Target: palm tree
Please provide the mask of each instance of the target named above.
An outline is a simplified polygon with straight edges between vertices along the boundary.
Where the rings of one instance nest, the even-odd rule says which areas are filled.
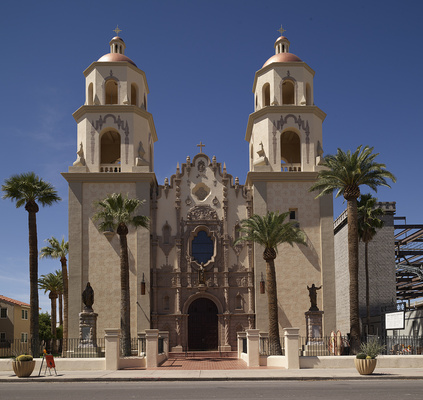
[[[327,167],[319,171],[316,183],[310,189],[310,191],[319,190],[320,192],[317,197],[332,193],[336,189],[336,197],[342,195],[347,202],[348,226],[348,257],[350,281],[349,295],[350,301],[350,327],[351,349],[352,353],[358,353],[360,346],[360,326],[359,311],[358,288],[358,243],[357,200],[360,196],[360,185],[366,185],[376,192],[379,186],[383,186],[390,187],[386,180],[387,177],[395,183],[396,179],[393,174],[386,170],[385,165],[374,161],[378,154],[373,154],[373,148],[359,146],[356,151],[352,153],[348,150],[346,153],[338,148],[336,155],[328,155],[323,159],[322,166]]]
[[[38,281],[39,289],[44,290],[44,294],[45,293],[49,292],[49,297],[51,301],[51,330],[53,342],[52,348],[52,352],[55,353],[56,351],[56,323],[57,319],[56,315],[57,305],[56,301],[58,297],[58,293],[63,289],[63,283],[61,274],[55,275],[57,274],[50,273],[46,275],[41,275],[41,277]]]
[[[370,194],[363,194],[357,203],[358,209],[358,229],[359,239],[365,244],[365,270],[366,292],[366,316],[367,326],[369,326],[370,320],[369,278],[368,253],[368,245],[373,239],[376,234],[376,229],[382,228],[384,224],[383,220],[379,219],[385,212],[380,208],[376,208],[377,199]]]
[[[99,221],[99,230],[103,232],[108,231],[116,231],[119,236],[120,244],[120,267],[121,289],[121,319],[122,345],[124,356],[131,356],[130,330],[130,298],[129,275],[129,265],[127,239],[128,231],[128,226],[149,228],[149,217],[138,215],[133,215],[144,202],[138,199],[132,199],[119,193],[113,193],[102,200],[94,203],[97,211],[93,217],[93,221]]]
[[[29,246],[29,262],[30,284],[30,331],[32,346],[32,352],[35,357],[39,357],[39,310],[38,287],[38,253],[37,234],[36,213],[40,210],[37,202],[43,206],[49,206],[61,200],[53,186],[49,183],[41,179],[33,172],[14,175],[7,179],[2,186],[3,195],[3,199],[10,199],[16,202],[16,209],[24,206],[28,214]]]
[[[280,214],[279,212],[268,212],[264,217],[254,214],[249,218],[242,221],[240,230],[241,236],[236,240],[235,244],[244,241],[248,241],[256,243],[264,247],[263,258],[266,262],[266,289],[268,297],[269,333],[269,342],[270,348],[275,355],[282,355],[279,332],[277,291],[276,274],[274,261],[276,258],[279,245],[283,243],[289,243],[292,247],[294,243],[306,245],[304,232],[296,227],[294,222],[284,222],[290,212]]]
[[[68,329],[68,284],[67,261],[67,256],[69,252],[69,242],[62,237],[61,243],[56,237],[51,237],[45,241],[50,245],[41,248],[40,253],[40,258],[60,259],[61,265],[61,272],[63,283],[63,312],[64,316],[63,321],[63,341],[62,352],[65,357],[67,349]]]

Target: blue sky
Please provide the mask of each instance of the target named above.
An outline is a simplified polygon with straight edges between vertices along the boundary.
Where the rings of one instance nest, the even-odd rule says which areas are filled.
[[[84,103],[84,69],[109,51],[109,42],[118,23],[127,46],[126,53],[146,74],[150,90],[148,109],[153,115],[159,140],[155,148],[156,175],[160,184],[175,172],[176,164],[197,153],[200,140],[206,144],[204,152],[227,165],[228,172],[244,183],[248,169],[248,144],[244,140],[248,117],[253,110],[252,86],[255,72],[274,54],[273,45],[282,24],[291,43],[290,50],[316,71],[314,82],[314,101],[327,115],[323,128],[323,147],[325,154],[335,153],[337,148],[354,150],[360,145],[374,146],[379,158],[399,180],[391,189],[380,189],[376,196],[382,201],[397,201],[397,216],[406,216],[409,223],[422,223],[420,210],[423,191],[419,172],[423,143],[422,129],[419,122],[423,104],[421,19],[423,8],[422,1],[263,1],[236,0],[192,1],[26,1],[3,2],[0,29],[3,44],[0,71],[2,77],[1,106],[2,135],[0,180],[21,172],[34,171],[57,188],[63,200],[60,204],[42,210],[37,214],[39,248],[49,236],[67,237],[67,182],[60,176],[76,158],[76,124],[71,114]],[[0,294],[29,303],[27,213],[5,200],[1,200]],[[39,260],[39,273],[44,274],[60,268],[59,261]],[[40,305],[45,312],[51,308],[48,296],[41,294]],[[344,204],[340,198],[335,203],[335,217],[343,210]]]

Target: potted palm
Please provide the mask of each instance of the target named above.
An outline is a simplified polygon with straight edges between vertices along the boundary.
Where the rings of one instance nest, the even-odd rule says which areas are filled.
[[[380,344],[377,338],[372,338],[366,343],[362,343],[360,347],[361,352],[357,354],[354,360],[355,366],[357,370],[361,375],[365,375],[372,374],[376,366],[377,362],[376,357],[385,349],[385,345]]]
[[[30,355],[22,354],[24,355],[20,355],[14,360],[13,361],[13,369],[17,377],[29,377],[32,373],[35,367],[35,361],[31,355]]]

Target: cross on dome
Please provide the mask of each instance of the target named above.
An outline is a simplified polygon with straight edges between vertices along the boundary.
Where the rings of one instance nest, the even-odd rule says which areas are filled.
[[[119,35],[119,34],[122,30],[119,29],[118,24],[116,28],[114,31],[115,32],[118,37]]]
[[[283,36],[283,33],[287,30],[284,30],[282,26],[281,24],[281,28],[277,31],[280,32],[281,36]]]

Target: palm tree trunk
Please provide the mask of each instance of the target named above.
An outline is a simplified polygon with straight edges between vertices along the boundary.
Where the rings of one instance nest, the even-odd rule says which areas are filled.
[[[278,315],[278,303],[277,294],[276,275],[275,270],[274,259],[266,258],[266,281],[268,300],[269,328],[269,343],[272,355],[282,355],[282,350],[280,342],[279,330]]]
[[[29,247],[29,257],[30,291],[30,325],[31,347],[32,355],[37,358],[40,354],[39,335],[39,307],[38,284],[38,251],[37,236],[36,213],[38,211],[38,207],[36,203],[27,203],[26,207],[25,207],[28,212]]]
[[[120,242],[120,252],[121,274],[121,320],[122,342],[122,348],[125,356],[131,356],[130,325],[130,298],[129,275],[129,264],[127,244],[127,228],[125,233],[119,234]]]
[[[366,316],[367,330],[369,329],[370,321],[370,304],[369,283],[369,277],[368,256],[368,243],[367,241],[363,244],[365,244],[365,270],[366,290]]]
[[[349,289],[350,305],[350,335],[351,341],[350,345],[352,354],[356,354],[359,350],[360,346],[360,328],[359,307],[358,284],[358,267],[359,263],[358,254],[358,225],[357,202],[356,198],[352,199],[347,199],[348,227],[348,249],[349,265],[350,285]]]
[[[59,311],[58,315],[59,319],[59,326],[63,326],[63,293],[58,293],[58,307]]]
[[[50,292],[49,296],[51,300],[51,323],[52,343],[52,348],[51,350],[53,354],[57,352],[56,348],[57,334],[56,328],[57,316],[57,305],[56,301],[57,297],[57,294]]]
[[[61,261],[62,272],[63,288],[63,310],[64,314],[63,323],[63,335],[62,356],[66,358],[68,339],[68,284],[67,263],[67,259],[63,256],[60,261]]]

